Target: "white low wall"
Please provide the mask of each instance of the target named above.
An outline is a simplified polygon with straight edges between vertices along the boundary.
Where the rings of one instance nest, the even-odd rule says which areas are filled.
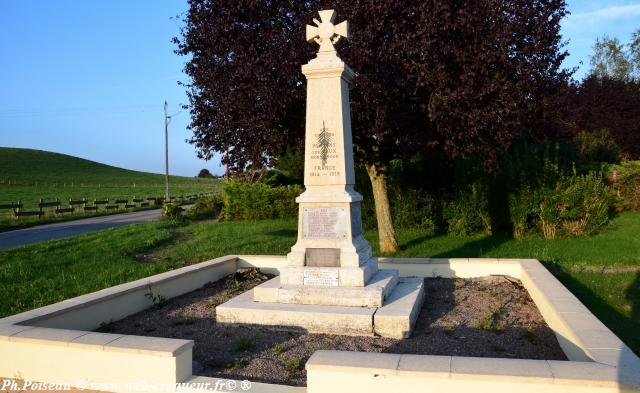
[[[191,377],[193,341],[90,332],[102,324],[120,319],[153,306],[152,296],[161,296],[168,299],[197,289],[209,282],[216,281],[237,270],[237,257],[227,256],[116,286],[9,317],[0,320],[0,376],[48,382],[76,383],[89,388],[93,383],[104,388],[97,390],[121,391],[144,390],[175,391],[175,384]],[[148,385],[130,387],[126,384],[141,384]]]
[[[207,283],[216,281],[236,271],[238,267],[238,259],[233,256],[227,256],[159,274],[146,278],[115,286],[9,317],[0,320],[0,324],[24,324],[52,328],[87,330],[93,330],[104,324],[121,319],[125,317],[146,309],[154,305],[152,297],[168,299],[194,290],[201,287]]]
[[[480,277],[494,275],[505,275],[520,279],[556,336],[570,361],[556,361],[365,353],[330,351],[317,351],[307,363],[308,389],[269,384],[252,384],[251,392],[385,392],[394,391],[473,392],[640,392],[640,361],[631,350],[594,316],[536,260],[498,259],[437,259],[379,258],[381,269],[397,269],[402,276],[437,277]],[[170,298],[189,292],[234,272],[240,268],[254,267],[276,275],[287,259],[280,256],[227,256],[78,297],[0,320],[0,376],[60,383],[78,383],[85,388],[96,382],[108,391],[132,391],[126,384],[145,382],[149,385],[135,386],[136,391],[210,391],[224,380],[191,375],[193,341],[89,332],[102,324],[117,320],[150,307],[153,303],[149,294]],[[200,381],[209,387],[189,387],[188,383]],[[241,386],[241,381],[235,381],[235,387]],[[105,384],[118,384],[110,388]]]
[[[638,392],[637,376],[623,375],[618,369],[594,363],[559,361],[456,357],[446,356],[431,356],[366,353],[331,351],[317,351],[307,363],[307,380],[309,393],[343,393],[359,391],[370,393],[407,392],[484,393],[508,392],[529,393],[571,393]]]
[[[80,387],[91,387],[93,383],[106,388],[114,384],[113,391],[133,391],[137,388],[127,388],[127,385],[136,386],[141,383],[153,384],[153,389],[142,390],[175,391],[175,384],[191,377],[192,352],[193,340],[161,339],[46,328],[30,328],[9,337],[6,327],[0,326],[0,375],[20,379],[67,384]]]

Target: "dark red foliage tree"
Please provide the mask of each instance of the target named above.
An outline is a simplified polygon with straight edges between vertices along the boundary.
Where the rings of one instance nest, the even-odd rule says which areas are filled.
[[[640,81],[629,79],[618,79],[607,77],[599,77],[592,75],[584,79],[573,93],[570,107],[572,124],[576,131],[595,131],[603,129],[608,129],[615,142],[619,145],[624,155],[633,160],[640,159]]]
[[[451,156],[478,156],[487,162],[495,161],[499,153],[524,133],[549,135],[557,119],[555,97],[570,75],[559,67],[567,53],[561,51],[560,21],[566,12],[564,0],[397,0],[322,1],[248,0],[190,0],[182,37],[175,39],[178,54],[190,57],[184,69],[191,80],[187,87],[190,101],[192,140],[201,157],[211,157],[213,152],[222,152],[235,170],[242,170],[251,165],[269,164],[290,145],[301,144],[304,133],[305,81],[299,67],[312,58],[315,47],[304,42],[304,28],[320,9],[335,8],[340,20],[348,19],[353,38],[338,45],[339,55],[358,73],[351,87],[351,111],[356,160],[367,168],[373,187],[382,252],[397,250],[386,190],[387,167],[390,160],[424,149],[443,149]]]

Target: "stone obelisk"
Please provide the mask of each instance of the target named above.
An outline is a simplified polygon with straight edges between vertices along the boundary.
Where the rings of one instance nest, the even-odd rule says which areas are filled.
[[[349,101],[349,83],[355,74],[337,55],[334,44],[349,35],[347,21],[335,25],[335,12],[331,10],[319,11],[320,20],[314,19],[315,26],[307,26],[307,40],[319,44],[317,56],[301,68],[307,79],[307,98],[305,144],[305,192],[296,199],[299,204],[298,240],[286,257],[286,265],[279,268],[280,275],[216,307],[216,320],[221,323],[273,326],[279,328],[301,328],[311,332],[360,335],[379,335],[387,337],[403,338],[410,336],[423,299],[423,284],[420,278],[400,278],[397,270],[378,270],[377,258],[372,257],[371,247],[363,237],[360,207],[362,196],[353,189],[355,182]],[[273,257],[279,267],[285,258]]]
[[[355,181],[349,100],[349,83],[356,74],[338,57],[334,44],[349,36],[347,21],[335,25],[335,10],[319,10],[320,20],[314,19],[316,26],[307,25],[306,34],[307,41],[319,44],[318,56],[301,67],[307,81],[306,127],[305,134],[305,192],[296,199],[299,204],[298,238],[287,257],[287,267],[281,270],[281,285],[345,286],[362,287],[377,271],[377,262],[372,258],[371,247],[362,235],[361,213],[360,206],[362,196],[354,190]]]

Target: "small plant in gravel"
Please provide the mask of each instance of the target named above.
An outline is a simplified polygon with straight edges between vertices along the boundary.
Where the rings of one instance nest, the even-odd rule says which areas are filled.
[[[538,340],[535,334],[534,328],[531,326],[529,326],[523,335],[523,338],[527,340],[528,342],[532,344],[536,344],[538,341]]]
[[[303,370],[304,366],[304,362],[301,358],[293,357],[295,358],[290,358],[285,360],[284,362],[285,368],[287,372],[287,379],[290,379],[294,377],[299,371]]]
[[[272,349],[272,352],[277,355],[283,354],[285,350],[284,345],[280,344],[276,344]]]
[[[452,335],[456,328],[454,327],[456,326],[451,325],[447,325],[443,327],[443,332],[448,335]]]
[[[486,331],[491,331],[493,327],[494,323],[495,313],[491,313],[485,315],[478,320],[475,325],[475,328]]]
[[[454,283],[454,288],[456,289],[460,289],[464,287],[465,286],[465,282],[462,280],[455,280]]]
[[[253,343],[250,337],[241,337],[234,342],[234,350],[239,352],[242,351],[247,351],[253,348]]]
[[[225,280],[223,285],[225,289],[238,290],[242,288],[242,282],[239,280],[235,278],[229,278]]]
[[[149,292],[146,293],[145,296],[146,297],[152,301],[154,310],[155,309],[159,309],[167,305],[169,302],[167,298],[160,294],[154,294],[151,289],[151,287],[149,284]]]
[[[246,367],[247,366],[247,362],[245,359],[239,358],[235,358],[229,366],[229,368],[234,369],[241,369]]]
[[[494,331],[498,333],[504,332],[504,327],[499,325],[500,319],[502,318],[502,314],[499,310],[494,312],[486,315],[481,318],[476,322],[475,327],[478,329],[486,331]]]

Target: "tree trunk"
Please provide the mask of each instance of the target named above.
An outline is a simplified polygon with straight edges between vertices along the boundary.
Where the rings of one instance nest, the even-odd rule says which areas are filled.
[[[371,183],[373,192],[376,214],[379,237],[380,252],[384,253],[395,252],[399,250],[395,232],[393,225],[387,189],[387,181],[386,168],[379,165],[372,164],[366,166]]]

